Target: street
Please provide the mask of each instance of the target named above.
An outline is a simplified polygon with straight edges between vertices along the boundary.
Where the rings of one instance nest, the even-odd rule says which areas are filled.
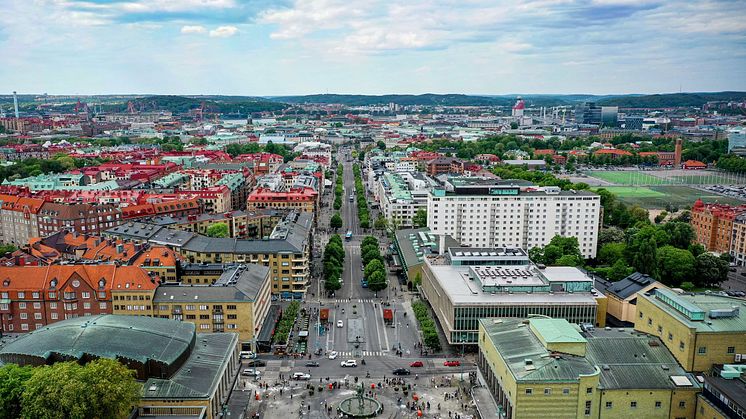
[[[268,364],[257,369],[263,374],[258,378],[240,376],[236,382],[236,389],[229,400],[227,414],[239,418],[246,412],[257,412],[278,407],[291,408],[297,415],[300,401],[287,403],[291,394],[307,394],[306,383],[302,381],[287,381],[294,372],[310,373],[312,383],[326,385],[327,378],[354,385],[355,379],[380,381],[393,377],[392,373],[395,368],[408,368],[412,374],[405,381],[415,384],[415,374],[421,376],[420,385],[435,384],[435,377],[445,381],[467,379],[469,372],[475,371],[474,363],[464,363],[459,367],[447,367],[443,365],[446,358],[422,357],[418,329],[408,296],[400,291],[396,277],[389,274],[389,287],[377,293],[361,286],[362,271],[360,245],[366,234],[371,234],[360,227],[357,211],[357,200],[349,201],[354,189],[353,163],[349,149],[341,148],[337,158],[343,165],[343,201],[340,213],[343,219],[343,227],[336,233],[342,235],[349,230],[353,232],[352,240],[344,241],[345,258],[342,275],[342,287],[329,297],[323,289],[320,264],[313,267],[314,277],[308,297],[301,305],[312,314],[309,323],[308,350],[310,356],[278,359],[273,356],[258,356]],[[333,190],[322,195],[323,208],[318,215],[318,229],[313,246],[315,260],[319,263],[330,233],[329,221],[333,213]],[[310,403],[311,410],[306,411],[313,417],[328,417],[326,408],[319,409],[331,394],[320,394],[319,404]],[[264,391],[265,396],[272,395],[272,401],[252,399],[250,390],[259,391],[259,383],[267,383],[270,387]],[[344,369],[339,363],[348,359],[357,359],[358,367]],[[383,320],[383,309],[393,309],[393,320],[389,325]],[[329,309],[328,323],[320,324],[319,311],[324,308]],[[387,238],[376,235],[380,242],[381,253],[385,254],[389,242]],[[404,401],[399,407],[397,397],[390,400],[399,409],[405,409]],[[413,361],[423,361],[423,367],[409,367]],[[305,366],[310,361],[319,362],[319,367]],[[332,351],[337,353],[335,359],[328,359]],[[337,395],[352,391],[340,389]],[[286,401],[278,404],[275,400],[279,397]],[[266,417],[282,417],[274,414],[267,413]],[[337,321],[342,321],[342,327],[338,327]]]

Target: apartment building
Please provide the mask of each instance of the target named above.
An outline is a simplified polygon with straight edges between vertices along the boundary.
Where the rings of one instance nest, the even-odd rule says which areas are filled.
[[[38,219],[39,235],[43,237],[57,232],[64,229],[82,234],[98,235],[107,229],[119,225],[123,221],[121,211],[118,206],[110,204],[102,204],[94,205],[85,203],[79,204],[69,204],[50,202],[45,202],[41,207],[37,215]]]
[[[284,210],[301,211],[309,213],[314,213],[317,201],[318,192],[312,188],[306,187],[291,188],[287,190],[274,190],[262,187],[258,187],[247,196],[247,211],[253,211],[265,209]]]
[[[160,286],[154,295],[152,317],[167,318],[194,323],[200,333],[215,332],[213,333],[227,332],[238,333],[241,350],[256,350],[255,341],[256,335],[263,327],[271,301],[269,267],[253,264],[241,264],[225,270],[214,284],[206,286]]]
[[[704,204],[699,198],[693,206],[691,210],[691,219],[690,223],[695,232],[697,243],[701,244],[709,251],[721,253],[726,253],[731,251],[731,243],[734,237],[734,222],[737,216],[746,211],[746,205],[736,206],[732,206],[724,204]]]
[[[134,243],[147,243],[165,246],[178,252],[186,262],[211,264],[250,263],[271,267],[272,293],[284,299],[302,299],[307,290],[310,273],[309,267],[311,235],[313,231],[313,217],[311,213],[301,212],[291,212],[280,222],[275,227],[267,239],[245,240],[229,238],[213,238],[150,224],[130,222],[106,231],[106,236],[128,240]]]
[[[546,245],[555,235],[578,238],[580,250],[584,258],[595,258],[601,218],[600,196],[588,191],[563,191],[556,187],[537,187],[527,182],[518,180],[502,180],[475,178],[453,177],[446,180],[443,186],[432,190],[428,197],[428,226],[433,234],[451,236],[463,245],[483,248],[496,247],[517,247],[527,250],[533,247]]]
[[[24,332],[37,330],[48,324],[64,319],[102,314],[112,314],[114,297],[119,301],[120,295],[133,303],[131,291],[146,293],[156,290],[157,280],[140,268],[135,266],[97,265],[54,265],[42,267],[33,266],[23,267],[0,267],[0,325],[3,332]],[[138,303],[146,306],[151,303],[144,298],[140,301],[138,293]]]
[[[746,265],[746,213],[741,213],[736,216],[733,221],[733,227],[730,245],[730,253],[733,262],[740,266]]]
[[[507,418],[552,418],[565,419],[634,417],[669,419],[694,417],[701,385],[694,375],[683,370],[672,355],[657,339],[622,329],[581,329],[562,319],[530,318],[526,319],[479,319],[479,353],[477,365],[497,406],[497,416]],[[496,412],[484,412],[492,416]]]
[[[381,212],[389,221],[390,225],[400,228],[413,228],[413,218],[419,209],[426,210],[428,200],[429,190],[435,186],[435,182],[427,176],[420,173],[404,173],[400,174],[387,172],[378,178],[377,184],[378,192],[375,196],[379,197]]]
[[[477,248],[453,247],[445,250],[442,255],[430,255],[423,258],[421,293],[430,304],[450,344],[477,345],[478,319],[497,317],[528,317],[536,315],[565,319],[572,323],[605,326],[606,298],[593,289],[593,279],[575,267],[543,267],[532,264],[525,251],[519,248]]]
[[[206,235],[209,227],[215,224],[222,223],[228,225],[229,237],[243,239],[255,239],[269,236],[274,228],[286,216],[284,212],[272,210],[262,210],[258,211],[233,211],[220,214],[207,214],[191,215],[184,217],[159,217],[147,221],[162,226]]]
[[[741,299],[709,293],[701,294],[681,294],[665,289],[657,289],[650,293],[642,294],[638,293],[637,312],[634,329],[658,337],[686,371],[708,371],[714,364],[733,364],[746,359],[746,313],[740,313],[746,306]]]
[[[38,214],[45,201],[40,199],[22,197],[10,195],[0,195],[0,210],[1,234],[0,239],[3,243],[17,245],[22,245],[28,242],[30,238],[39,236],[39,225]]]

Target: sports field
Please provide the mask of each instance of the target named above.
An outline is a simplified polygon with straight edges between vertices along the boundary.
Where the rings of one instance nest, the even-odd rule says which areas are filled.
[[[631,170],[629,171],[593,171],[588,173],[588,175],[608,182],[613,184],[622,185],[655,185],[671,183],[670,181],[645,173]]]
[[[646,171],[632,170],[590,171],[585,173],[586,175],[604,182],[618,186],[633,186],[642,185],[646,186],[655,185],[721,185],[746,184],[746,175],[742,174],[733,174],[708,170],[694,170],[669,169],[665,170],[644,170]]]
[[[622,186],[607,186],[603,188],[614,193],[619,200],[629,205],[638,205],[647,209],[663,209],[669,204],[678,207],[682,209],[691,207],[696,200],[700,198],[707,203],[714,202],[735,205],[743,204],[744,201],[700,190],[685,186],[656,186],[644,187]]]

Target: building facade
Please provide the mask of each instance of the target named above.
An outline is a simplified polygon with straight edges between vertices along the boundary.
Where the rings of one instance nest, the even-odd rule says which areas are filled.
[[[713,294],[679,294],[666,289],[656,289],[653,293],[638,294],[637,313],[634,329],[658,337],[686,371],[708,371],[714,364],[732,364],[746,357],[746,313],[741,313],[739,308],[743,306],[741,299]]]
[[[430,304],[450,344],[462,343],[472,345],[477,344],[478,320],[482,318],[545,316],[564,319],[576,324],[605,325],[605,297],[593,289],[593,279],[574,267],[541,267],[531,263],[526,253],[518,248],[457,248],[447,248],[443,255],[431,255],[424,258],[421,291],[424,297]]]
[[[433,234],[439,235],[444,234],[451,236],[463,245],[483,248],[492,247],[518,247],[525,250],[545,245],[556,235],[577,238],[582,256],[586,258],[595,258],[601,218],[600,196],[589,191],[562,191],[555,187],[542,188],[516,185],[522,181],[510,181],[483,180],[472,178],[451,178],[443,189],[434,189],[429,195],[427,208],[428,226]]]

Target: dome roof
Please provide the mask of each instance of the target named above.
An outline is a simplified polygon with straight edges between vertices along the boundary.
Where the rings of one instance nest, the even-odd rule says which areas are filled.
[[[74,360],[88,360],[98,358],[118,359],[132,367],[142,366],[141,372],[146,376],[156,371],[150,365],[159,365],[167,370],[171,370],[187,358],[195,342],[196,336],[194,324],[180,321],[140,316],[106,315],[99,315],[74,318],[54,323],[29,333],[4,346],[0,351],[0,362],[36,365],[50,364],[57,361]]]

